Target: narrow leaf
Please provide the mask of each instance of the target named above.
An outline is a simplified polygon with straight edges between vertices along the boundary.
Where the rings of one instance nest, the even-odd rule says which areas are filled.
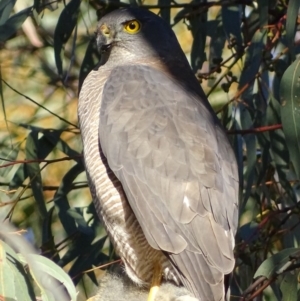
[[[16,32],[21,26],[28,16],[30,16],[32,12],[32,7],[30,7],[23,10],[9,18],[4,24],[0,26],[0,42],[4,42]]]
[[[44,130],[43,133],[43,138],[42,136],[39,140],[39,145],[41,146],[38,150],[38,155],[37,153],[38,158],[43,159],[47,157],[53,150],[56,146],[58,142],[60,139],[61,131],[55,130]]]
[[[12,12],[14,6],[16,2],[16,0],[4,0],[0,1],[0,26],[4,24],[8,19],[10,15]]]
[[[258,6],[259,16],[259,21],[260,25],[259,26],[261,29],[268,24],[268,16],[269,0],[261,0],[257,2]]]
[[[71,279],[67,273],[60,267],[56,264],[50,260],[40,255],[32,254],[28,255],[28,256],[35,264],[35,269],[38,269],[40,272],[45,273],[49,275],[63,284],[63,285],[69,294],[70,297],[72,301],[76,301],[77,297],[77,293],[73,283]],[[42,279],[35,277],[36,281],[41,282],[42,282]],[[30,269],[33,274],[35,273],[34,269]],[[59,287],[56,289],[60,289]]]
[[[81,66],[79,76],[79,84],[78,93],[79,93],[84,80],[88,74],[95,66],[100,60],[101,56],[97,48],[96,39],[92,38],[89,43],[83,60]]]
[[[269,138],[270,146],[270,153],[275,165],[279,178],[281,184],[288,196],[289,201],[296,202],[296,198],[290,182],[290,158],[289,153],[287,150],[287,146],[284,133],[282,129],[279,129],[275,131],[271,131],[267,134],[265,136]],[[280,106],[279,101],[270,95],[270,99],[269,104],[267,110],[267,119],[268,125],[271,125],[281,123],[280,114]]]
[[[5,301],[8,300],[13,300],[32,301],[36,300],[34,295],[33,288],[28,276],[19,260],[17,255],[11,247],[4,242],[0,241],[1,256],[5,253],[5,259],[3,257],[0,259],[4,259],[0,264],[0,283],[3,285],[0,285],[0,296],[6,297]],[[1,281],[1,275],[3,271],[3,278]]]
[[[69,236],[75,233],[77,230],[76,224],[74,218],[72,218],[68,212],[70,210],[70,206],[67,198],[67,194],[72,190],[72,186],[73,182],[78,175],[84,170],[83,163],[81,162],[74,166],[67,172],[63,178],[61,183],[54,197],[54,203],[58,212],[58,216],[65,230]]]
[[[171,5],[171,0],[158,0],[158,6],[163,8],[160,9],[160,16],[165,20],[167,24],[170,24],[170,19],[171,15],[170,11],[170,7],[167,7]]]
[[[282,251],[281,251],[265,260],[260,266],[256,272],[254,276],[254,278],[261,276],[266,276],[264,277],[270,278],[278,273],[282,273],[283,272],[281,269],[292,257],[299,256],[300,249],[298,248],[288,248]]]
[[[31,185],[34,197],[39,209],[39,213],[42,219],[43,220],[47,218],[47,211],[44,199],[43,191],[42,186],[42,179],[41,175],[40,166],[38,162],[34,163],[26,164],[26,170],[29,177],[31,181]],[[32,131],[27,138],[25,150],[26,158],[28,160],[40,159],[38,157],[39,144],[38,141],[38,132]]]
[[[280,289],[282,293],[282,300],[287,301],[293,301],[297,300],[297,287],[298,283],[296,270],[292,272],[289,272],[285,274],[283,279],[280,285]]]
[[[84,254],[81,253],[80,255],[74,263],[71,268],[69,272],[70,276],[73,277],[80,275],[82,275],[82,271],[88,270],[92,268],[93,265],[97,265],[102,264],[108,261],[109,260],[108,256],[102,253],[103,246],[106,240],[107,240],[107,235],[96,242],[92,245],[90,245],[86,253]],[[96,281],[94,273],[93,272],[88,274],[94,283]],[[80,281],[81,277],[77,277],[73,280],[76,284]],[[99,262],[99,259],[102,259],[102,262]]]
[[[254,134],[250,134],[243,137],[246,145],[246,152],[247,156],[246,169],[244,173],[244,179],[246,183],[245,191],[244,196],[244,205],[245,205],[250,195],[253,184],[254,184],[255,174],[256,161],[257,157],[256,150],[256,138]],[[240,108],[241,128],[244,129],[249,129],[253,126],[253,122],[251,118],[250,114],[248,110],[245,105],[240,105],[239,108]]]
[[[63,49],[63,45],[67,42],[71,35],[77,23],[77,18],[81,1],[79,0],[71,0],[65,7],[62,12],[60,16],[55,29],[54,38],[54,49],[56,65],[59,73],[61,76],[63,73],[63,67],[62,62],[61,53]]]
[[[211,37],[210,41],[209,50],[209,61],[210,69],[211,69],[215,67],[219,64],[218,61],[221,62],[222,60],[223,50],[226,40],[226,38],[223,26],[223,22],[221,14],[221,12],[219,12],[215,20],[211,20],[207,22],[207,35]],[[208,82],[208,83],[210,87],[214,85],[215,81],[215,79],[210,78]]]
[[[290,52],[292,62],[295,58],[295,51],[294,42],[296,30],[296,21],[298,16],[298,12],[300,5],[300,1],[298,0],[291,0],[288,2],[288,6],[286,18],[286,34],[287,42]]]
[[[190,17],[189,22],[190,20],[190,28],[194,39],[193,42],[191,52],[191,62],[192,68],[195,72],[200,69],[201,69],[203,64],[206,59],[205,46],[206,42],[207,30],[207,12],[203,12],[203,13]]]
[[[259,70],[262,60],[262,56],[261,54],[264,48],[265,48],[266,38],[266,32],[265,30],[263,31],[257,31],[253,37],[251,41],[251,44],[247,50],[246,55],[244,66],[239,83],[239,89],[243,88],[244,85],[248,83],[253,83],[254,79],[256,75]],[[252,94],[249,88],[247,89],[248,93],[248,94]]]
[[[238,49],[242,46],[242,41],[241,28],[240,23],[241,25],[241,16],[240,7],[241,6],[238,5],[234,6],[222,6],[222,15],[224,30],[228,39],[230,39],[234,38]]]
[[[300,178],[300,155],[299,157],[300,149],[300,84],[299,86],[300,78],[300,60],[296,60],[292,65],[288,67],[283,76],[280,85],[281,116],[284,134],[286,139],[287,146],[289,151],[291,161],[293,165],[298,178]]]
[[[9,298],[14,299],[15,297],[15,293],[14,276],[12,270],[9,266],[8,264],[5,250],[1,242],[0,243],[0,292],[0,296],[3,296],[4,300],[11,299]]]

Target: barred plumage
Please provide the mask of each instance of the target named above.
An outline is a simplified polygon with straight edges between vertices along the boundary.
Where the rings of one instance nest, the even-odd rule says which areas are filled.
[[[98,27],[97,40],[102,56],[99,66],[88,75],[80,92],[78,113],[82,134],[87,175],[96,208],[118,253],[124,262],[128,276],[138,284],[149,284],[153,274],[154,263],[161,262],[165,278],[182,284],[201,301],[219,301],[225,299],[224,277],[232,271],[235,263],[233,254],[234,238],[237,226],[238,198],[238,177],[235,157],[222,127],[214,114],[181,49],[172,30],[158,17],[151,13],[137,9],[125,9],[113,12],[101,20]],[[125,26],[132,23],[140,31],[128,33]]]
[[[164,269],[164,277],[179,284],[180,280],[174,271],[169,261],[161,251],[153,249],[147,241],[139,224],[128,203],[121,184],[109,167],[105,158],[99,148],[98,136],[94,134],[99,132],[99,108],[101,105],[101,92],[105,83],[99,76],[99,72],[91,72],[88,78],[90,85],[83,86],[80,98],[85,101],[79,101],[78,112],[84,148],[85,158],[85,162],[90,188],[97,212],[102,220],[117,253],[124,261],[126,271],[132,280],[141,285],[148,285],[151,281],[152,273],[149,268],[155,260],[161,262]]]

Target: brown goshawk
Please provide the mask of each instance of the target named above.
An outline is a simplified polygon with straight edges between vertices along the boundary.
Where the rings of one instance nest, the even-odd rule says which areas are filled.
[[[86,171],[94,203],[116,250],[122,259],[128,276],[137,284],[151,284],[156,268],[160,267],[163,278],[184,286],[200,300],[217,301],[225,299],[224,277],[232,272],[235,262],[233,253],[234,241],[237,226],[238,204],[238,177],[235,157],[224,131],[212,110],[181,49],[174,33],[164,21],[153,13],[136,8],[113,11],[101,19],[97,28],[97,44],[101,54],[101,62],[85,79],[80,93],[78,113],[83,142]]]

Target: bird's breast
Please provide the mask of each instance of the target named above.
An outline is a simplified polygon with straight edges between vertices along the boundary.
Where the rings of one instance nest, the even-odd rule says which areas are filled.
[[[84,83],[79,97],[78,112],[84,151],[84,157],[87,176],[93,200],[96,210],[106,229],[114,246],[116,251],[120,256],[125,264],[126,272],[133,281],[140,284],[145,284],[150,283],[153,271],[153,264],[158,261],[162,264],[164,271],[165,277],[179,283],[178,278],[166,257],[160,250],[153,249],[148,243],[138,222],[126,198],[121,184],[109,167],[106,158],[101,149],[101,142],[98,137],[100,118],[100,110],[103,88],[107,74],[101,74],[97,71],[92,71],[88,76]]]

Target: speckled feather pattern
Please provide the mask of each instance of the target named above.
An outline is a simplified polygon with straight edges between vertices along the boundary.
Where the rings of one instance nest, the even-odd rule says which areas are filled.
[[[127,56],[124,47],[113,49],[110,58],[99,68],[91,72],[84,82],[79,101],[79,117],[83,140],[86,168],[91,190],[97,211],[101,217],[117,251],[125,263],[127,273],[132,280],[138,283],[149,283],[152,276],[154,262],[159,261],[163,265],[165,278],[181,282],[200,300],[224,300],[224,275],[230,273],[234,266],[233,246],[237,223],[238,201],[238,178],[235,157],[224,132],[204,97],[203,93],[192,73],[177,42],[166,56],[152,54],[144,58],[139,55],[134,59],[134,52]],[[142,13],[149,19],[159,22],[162,20],[150,13]],[[116,22],[123,16],[119,11],[114,18],[110,16],[109,22]],[[138,9],[133,16],[139,17]]]

